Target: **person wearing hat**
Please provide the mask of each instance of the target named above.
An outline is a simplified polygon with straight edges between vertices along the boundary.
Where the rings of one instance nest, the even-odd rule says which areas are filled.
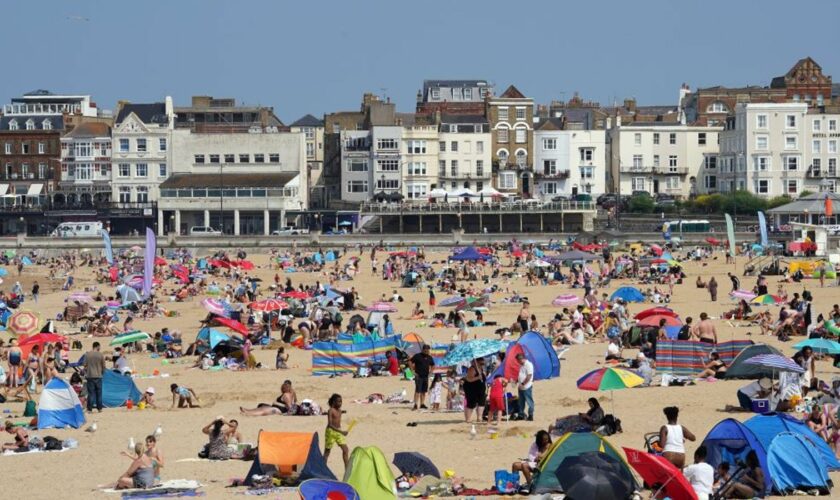
[[[155,391],[154,387],[151,386],[146,389],[141,398],[140,403],[144,404],[145,407],[152,408],[157,408],[154,401]]]
[[[765,399],[770,396],[772,389],[772,383],[770,379],[766,377],[764,377],[759,380],[753,382],[739,389],[737,395],[740,407],[747,411],[752,411],[752,401],[756,399]]]

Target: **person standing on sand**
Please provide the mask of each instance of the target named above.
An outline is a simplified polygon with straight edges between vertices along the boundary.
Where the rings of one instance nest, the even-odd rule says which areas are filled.
[[[518,410],[517,419],[522,420],[533,421],[534,415],[534,402],[532,390],[533,389],[534,367],[532,363],[521,352],[516,355],[516,360],[520,367],[518,375]],[[528,413],[526,417],[525,411],[526,403],[528,408]]]
[[[341,409],[342,403],[342,397],[337,394],[333,394],[328,401],[329,409],[327,414],[328,418],[328,424],[325,433],[325,444],[324,461],[327,462],[332,448],[336,444],[341,448],[343,461],[346,469],[349,462],[349,449],[346,442],[346,437],[349,431],[341,429],[341,419],[343,412]]]
[[[693,334],[697,337],[700,342],[704,342],[712,344],[718,344],[718,339],[716,329],[714,325],[705,312],[700,313],[700,320],[695,328]]]
[[[717,299],[717,293],[718,285],[716,279],[712,276],[707,284],[710,295],[711,301],[715,302]]]
[[[740,287],[740,282],[737,276],[733,275],[733,274],[728,272],[727,274],[732,284],[732,290],[733,292],[739,289]]]
[[[662,426],[659,433],[659,442],[663,450],[662,456],[680,470],[685,466],[685,440],[695,441],[696,437],[687,429],[678,423],[679,408],[675,406],[663,408],[668,423]]]
[[[422,409],[427,409],[425,402],[426,395],[429,387],[429,377],[432,368],[435,364],[434,360],[430,354],[430,345],[424,344],[420,353],[415,354],[408,362],[415,376],[414,380],[415,384],[414,405],[413,410]]]
[[[102,384],[102,378],[106,368],[105,358],[100,351],[100,343],[95,341],[92,345],[92,350],[87,352],[84,356],[84,363],[86,382],[88,395],[87,402],[87,411],[91,413],[95,406],[97,411],[101,412],[103,408],[102,393],[103,389]]]

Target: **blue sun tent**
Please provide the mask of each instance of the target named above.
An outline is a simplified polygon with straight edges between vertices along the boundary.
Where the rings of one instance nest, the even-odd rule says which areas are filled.
[[[634,287],[625,286],[618,289],[611,295],[610,300],[612,302],[619,298],[624,300],[628,302],[644,302],[645,298],[644,294],[638,289]]]
[[[765,489],[769,490],[772,486],[771,478],[767,464],[767,455],[764,447],[754,433],[742,423],[736,420],[729,418],[721,421],[709,431],[702,444],[707,447],[707,462],[716,469],[720,463],[725,461],[734,464],[740,461],[744,461],[749,451],[755,451],[765,476]]]
[[[102,394],[103,398],[103,406],[110,408],[123,406],[129,398],[136,404],[142,396],[141,393],[130,376],[121,375],[111,370],[106,370],[103,374],[102,380],[103,390]]]
[[[534,380],[543,380],[558,377],[560,373],[560,363],[558,357],[551,344],[544,336],[537,332],[530,331],[523,334],[516,342],[509,345],[507,349],[504,362],[497,367],[493,376],[503,376],[510,379],[515,379],[519,371],[519,364],[516,360],[516,355],[522,353],[534,365]]]
[[[487,258],[482,254],[474,247],[471,246],[466,248],[459,253],[449,257],[449,260],[458,261],[475,261],[484,260]]]
[[[37,415],[38,429],[57,428],[63,428],[67,427],[78,428],[86,422],[79,398],[68,382],[58,377],[53,377],[45,386],[41,395]]]
[[[220,342],[230,340],[230,336],[214,329],[204,327],[200,330],[197,336],[197,340],[201,340],[207,343],[212,351]]]
[[[774,437],[783,432],[791,432],[801,435],[813,445],[819,452],[822,459],[828,470],[835,470],[840,469],[840,462],[826,442],[809,428],[804,422],[784,413],[769,413],[754,416],[744,423],[756,436],[765,448],[769,448],[770,444]]]
[[[828,492],[830,482],[827,470],[818,450],[803,435],[787,432],[783,432],[774,438],[767,452],[767,464],[775,490],[783,494],[798,490],[809,490],[815,488]]]

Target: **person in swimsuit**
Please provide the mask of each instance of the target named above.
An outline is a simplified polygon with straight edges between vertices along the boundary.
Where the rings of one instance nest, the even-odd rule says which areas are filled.
[[[29,451],[29,436],[27,430],[23,427],[16,427],[12,421],[6,421],[4,428],[5,431],[14,436],[14,443],[6,443],[2,445],[2,451],[11,450],[21,452]]]
[[[662,456],[680,470],[685,466],[685,440],[695,441],[696,439],[693,433],[678,423],[679,410],[678,407],[673,406],[664,408],[663,412],[667,419],[668,423],[661,427],[659,442],[663,449]]]
[[[282,414],[296,415],[297,411],[297,400],[296,393],[292,387],[292,382],[289,380],[285,380],[281,387],[281,394],[273,404],[261,403],[254,409],[247,409],[240,406],[240,411],[243,415],[250,416],[264,416]]]
[[[134,456],[124,453],[132,459],[132,463],[126,471],[116,482],[115,489],[128,489],[133,488],[146,489],[155,485],[155,470],[151,458],[145,454],[145,447],[143,443],[136,443],[134,451]]]
[[[480,423],[483,415],[483,409],[486,399],[486,387],[484,375],[484,359],[480,358],[475,360],[468,370],[464,380],[463,386],[466,400],[465,410],[465,420],[468,424],[472,419],[473,410],[476,410],[476,422]]]
[[[172,403],[171,407],[175,407],[176,397],[178,400],[178,407],[183,408],[188,406],[191,408],[199,407],[198,405],[193,403],[193,397],[197,402],[199,399],[195,392],[190,388],[178,386],[179,385],[173,383],[170,387],[172,395]]]
[[[746,472],[738,478],[739,479],[726,487],[721,493],[722,498],[736,498],[749,499],[764,496],[765,482],[765,477],[760,465],[756,452],[752,450],[747,454],[745,461],[746,463]]]
[[[9,380],[8,387],[13,388],[19,384],[19,374],[22,358],[22,352],[18,344],[18,340],[14,337],[10,342],[10,346],[8,352]]]
[[[155,435],[149,435],[145,438],[146,448],[145,454],[151,459],[154,470],[155,481],[160,481],[160,470],[164,465],[164,459],[162,454],[157,446]]]
[[[720,379],[725,377],[727,368],[725,363],[720,359],[720,355],[716,352],[712,352],[710,356],[710,362],[705,365],[704,371],[699,374],[697,378],[703,378],[714,377]]]

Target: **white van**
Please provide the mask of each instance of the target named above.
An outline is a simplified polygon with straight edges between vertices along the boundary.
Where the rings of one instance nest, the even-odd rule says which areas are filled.
[[[53,236],[63,238],[100,237],[103,230],[103,225],[101,222],[92,221],[88,222],[68,222],[60,223],[51,234]]]
[[[221,231],[215,229],[209,226],[194,226],[190,228],[189,234],[192,236],[218,236],[222,235]]]

